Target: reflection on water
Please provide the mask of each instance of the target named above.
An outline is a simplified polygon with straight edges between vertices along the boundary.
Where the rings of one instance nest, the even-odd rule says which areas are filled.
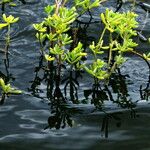
[[[64,81],[60,87],[56,89],[53,85],[54,80],[48,80],[53,76],[47,70],[43,70],[45,64],[42,63],[42,58],[39,53],[39,47],[34,37],[34,32],[32,28],[31,22],[39,22],[44,15],[43,12],[43,7],[47,5],[49,1],[26,1],[26,5],[19,5],[15,8],[9,9],[11,8],[6,7],[7,11],[11,11],[14,15],[25,19],[21,19],[18,27],[13,36],[11,48],[11,52],[9,74],[16,78],[13,85],[25,91],[22,96],[8,97],[8,100],[0,108],[0,149],[4,150],[11,149],[20,149],[24,150],[29,149],[45,150],[54,149],[68,150],[73,149],[86,150],[91,149],[114,150],[118,149],[127,150],[149,150],[150,145],[149,143],[150,127],[149,103],[145,101],[149,99],[150,92],[149,87],[148,72],[144,62],[135,57],[131,56],[125,66],[122,66],[121,70],[114,74],[110,81],[109,85],[103,88],[101,87],[101,83],[96,85],[94,84],[92,79],[88,76],[83,78],[77,77],[78,84],[74,81],[76,73],[72,72],[66,71]],[[140,22],[143,22],[145,11],[138,6],[136,11],[140,12]],[[3,63],[0,64],[1,70],[0,76],[6,78],[7,77]],[[148,21],[144,29],[149,34],[148,30],[150,25]],[[57,101],[53,91],[56,91],[59,99],[61,98],[61,101]],[[110,1],[109,5],[114,6],[114,1]],[[144,50],[147,49],[145,44],[143,44]],[[127,6],[124,3],[121,9]],[[102,8],[106,8],[104,4]],[[69,105],[65,103],[69,101]],[[73,90],[73,96],[72,94],[71,90]]]

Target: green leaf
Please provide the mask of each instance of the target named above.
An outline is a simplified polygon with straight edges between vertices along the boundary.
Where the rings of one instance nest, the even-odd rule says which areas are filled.
[[[67,34],[61,34],[59,37],[59,38],[62,42],[63,47],[64,45],[68,45],[68,44],[72,43],[71,36],[70,36]]]
[[[44,8],[46,9],[44,9],[47,14],[51,14],[54,10],[56,6],[54,5],[49,5]]]
[[[22,91],[14,89],[15,88],[12,88],[10,84],[5,84],[4,80],[1,78],[0,79],[0,85],[4,94],[21,94],[22,92]]]
[[[50,34],[46,34],[47,38],[51,41],[56,41],[57,39],[57,34],[53,33],[48,33]]]
[[[38,31],[39,32],[46,32],[47,28],[45,27],[44,26],[44,22],[37,24],[33,24],[34,29]]]
[[[39,41],[40,39],[40,42],[43,42],[45,39],[47,35],[43,33],[36,33],[36,37]]]
[[[45,53],[45,58],[47,61],[51,61],[55,60],[55,58],[46,54]]]
[[[150,61],[150,52],[146,55],[147,54],[143,54],[143,56],[146,60]]]
[[[62,55],[64,52],[64,50],[60,47],[59,46],[57,43],[54,47],[55,48],[50,48],[50,53],[56,55]]]
[[[7,26],[9,24],[5,23],[0,23],[0,29],[1,29]]]
[[[16,95],[21,94],[24,93],[20,90],[17,90],[12,88],[11,89],[8,93],[9,94],[18,94]]]
[[[67,53],[66,54],[66,61],[70,64],[74,64],[80,61],[82,57],[87,55],[87,53],[83,52],[82,43],[79,42],[77,46],[78,47],[76,47],[71,51]]]
[[[99,7],[100,5],[100,0],[95,0],[91,5],[90,3],[89,9],[96,8],[94,7]]]
[[[3,16],[3,20],[8,24],[16,23],[19,19],[19,17],[15,18],[14,16],[10,15],[7,17],[4,13]]]
[[[119,55],[115,57],[115,61],[119,67],[121,65],[128,59],[126,59],[120,55]]]
[[[5,83],[3,79],[1,77],[0,80],[0,85],[2,88],[3,91],[5,88]]]
[[[8,4],[10,5],[8,6],[15,7],[17,6],[16,3],[12,3],[14,2]]]

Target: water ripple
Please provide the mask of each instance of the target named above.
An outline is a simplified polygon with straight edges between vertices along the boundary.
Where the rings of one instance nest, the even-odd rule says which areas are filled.
[[[22,118],[20,119],[27,120],[37,123],[41,124],[45,124],[47,119],[49,116],[49,111],[45,110],[25,110],[21,111],[17,111],[14,113]]]
[[[3,112],[7,112],[12,110],[17,106],[1,106],[0,109],[0,113]]]

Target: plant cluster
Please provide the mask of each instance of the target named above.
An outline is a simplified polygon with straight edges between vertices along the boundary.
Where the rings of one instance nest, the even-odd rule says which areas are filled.
[[[149,68],[150,53],[146,54],[141,54],[134,49],[139,45],[132,38],[137,36],[137,31],[138,23],[136,20],[137,14],[131,11],[121,13],[106,9],[106,12],[100,14],[100,17],[104,26],[103,30],[98,41],[92,41],[85,50],[84,44],[81,40],[77,40],[77,37],[74,38],[74,34],[71,36],[69,33],[70,30],[74,30],[75,25],[79,18],[87,11],[91,16],[91,9],[98,6],[102,1],[97,0],[93,2],[89,0],[79,1],[81,0],[74,0],[75,4],[70,8],[66,7],[66,1],[62,1],[56,0],[54,5],[49,5],[45,7],[45,11],[47,15],[42,22],[37,24],[33,24],[33,26],[37,32],[36,37],[39,42],[41,47],[40,49],[41,55],[43,55],[46,61],[48,62],[46,68],[48,70],[52,73],[51,80],[55,81],[53,82],[53,89],[55,87],[54,93],[54,97],[49,98],[54,98],[58,99],[63,96],[59,87],[63,81],[67,81],[66,85],[64,88],[65,90],[69,84],[70,86],[70,93],[77,90],[78,83],[73,76],[73,72],[79,73],[82,69],[88,73],[93,77],[94,81],[92,90],[92,98],[96,100],[100,101],[98,94],[100,84],[103,80],[103,86],[106,87],[113,75],[118,69],[127,59],[123,56],[127,53],[132,53],[137,55],[141,57],[148,64]],[[86,61],[82,59],[92,54],[89,51],[91,51],[93,56],[93,60],[91,64],[86,64]],[[63,80],[66,68],[70,68],[70,75],[67,79]],[[108,53],[108,57],[107,60],[102,58],[104,53]],[[106,43],[105,39],[105,35],[109,35],[109,39]],[[70,99],[75,102],[75,97]],[[91,20],[87,23],[91,24]],[[53,90],[50,91],[53,92]]]
[[[83,75],[82,72],[86,72],[92,76],[94,82],[91,89],[89,89],[83,93],[87,96],[92,95],[92,100],[95,105],[99,106],[103,103],[103,99],[107,99],[107,94],[103,91],[107,91],[109,96],[112,101],[108,86],[111,82],[112,79],[118,71],[120,67],[126,60],[125,53],[132,53],[137,55],[145,61],[150,69],[149,59],[150,61],[150,53],[146,54],[137,52],[135,49],[138,45],[133,39],[139,35],[136,29],[138,27],[138,23],[136,19],[137,15],[132,11],[119,13],[108,9],[103,13],[100,14],[100,18],[103,24],[99,39],[94,40],[88,39],[87,30],[90,24],[98,22],[92,22],[93,17],[92,14],[93,8],[98,7],[106,0],[97,0],[93,1],[89,0],[74,0],[71,6],[67,8],[67,0],[55,0],[54,4],[45,7],[45,11],[46,17],[39,23],[32,24],[36,31],[35,35],[38,41],[40,46],[39,50],[41,55],[40,60],[39,67],[36,68],[36,76],[31,87],[35,92],[38,84],[39,86],[44,79],[47,83],[47,96],[52,103],[61,101],[66,102],[67,98],[67,89],[69,89],[69,99],[74,103],[78,103],[78,98],[77,94],[79,85],[78,78]],[[7,28],[6,38],[6,44],[4,50],[4,62],[8,78],[9,76],[9,61],[8,57],[11,38],[10,32],[12,25],[20,19],[11,15],[7,16],[4,12],[1,19],[4,21],[0,25],[0,29]],[[0,3],[2,6],[2,11],[4,11],[4,6],[8,4],[12,6],[15,5],[13,0],[4,0]],[[85,22],[81,19],[84,14],[88,14],[90,17],[89,21]],[[93,60],[89,65],[86,60],[91,54]],[[43,77],[39,79],[38,74],[39,71],[43,71]],[[64,96],[60,87],[62,83],[64,86]],[[120,102],[120,105],[129,102],[127,99]],[[3,85],[2,87],[2,93],[6,93]],[[105,53],[109,56],[105,59],[103,58]],[[8,81],[4,81],[4,85],[8,86]],[[24,4],[25,0],[19,0]],[[67,71],[70,75],[65,75]],[[108,40],[104,37],[109,36]]]
[[[12,87],[11,86],[10,84],[5,84],[5,82],[1,77],[0,79],[0,88],[2,89],[0,101],[0,105],[2,105],[4,102],[7,96],[8,97],[10,95],[15,95],[13,94],[17,95],[22,93],[23,92]]]
[[[17,94],[21,94],[21,91],[19,90],[17,90],[11,87],[10,83],[9,85],[8,83],[10,79],[9,68],[9,49],[11,41],[11,34],[10,36],[11,29],[14,23],[18,22],[19,18],[20,17],[15,17],[11,15],[7,16],[4,12],[2,15],[2,22],[0,24],[0,30],[5,29],[6,29],[7,33],[6,31],[5,40],[5,46],[3,51],[2,49],[2,53],[4,53],[4,63],[6,71],[6,75],[4,75],[1,71],[0,74],[0,83],[1,93],[0,104],[3,104],[5,99],[8,95]],[[0,4],[1,4],[3,9],[4,5],[8,3],[8,4],[13,5],[15,4],[10,0],[3,0]],[[1,10],[4,11],[4,9]]]
[[[32,82],[30,90],[34,96],[42,97],[36,93],[44,92],[37,87],[44,81],[46,84],[46,97],[51,104],[51,114],[48,120],[48,125],[44,128],[54,128],[59,129],[67,126],[72,127],[75,121],[71,117],[72,114],[79,110],[68,109],[65,104],[68,102],[68,98],[73,103],[80,103],[78,99],[79,77],[85,78],[83,76],[89,74],[93,80],[92,86],[83,91],[85,99],[81,101],[84,103],[88,103],[88,99],[97,109],[101,109],[105,114],[102,121],[101,132],[104,133],[105,137],[108,137],[108,130],[110,119],[114,119],[117,127],[121,126],[121,118],[119,117],[119,113],[107,113],[102,108],[104,101],[109,100],[123,108],[127,108],[131,110],[131,117],[137,117],[136,112],[133,108],[137,105],[130,99],[126,82],[127,75],[121,75],[120,68],[123,63],[127,61],[125,54],[130,53],[135,54],[143,59],[149,67],[149,80],[145,88],[140,87],[140,93],[141,99],[149,100],[150,74],[150,54],[141,53],[135,50],[138,45],[133,39],[139,36],[145,40],[143,41],[148,41],[141,33],[137,31],[138,24],[137,19],[137,14],[132,11],[122,12],[123,13],[118,12],[122,5],[122,0],[118,0],[118,7],[115,12],[109,9],[100,14],[100,19],[103,25],[101,25],[102,31],[98,40],[90,37],[89,37],[87,32],[90,25],[94,23],[99,23],[99,21],[93,21],[93,16],[92,14],[93,8],[99,7],[101,3],[106,0],[73,0],[69,8],[67,4],[68,0],[55,0],[54,4],[45,7],[45,17],[41,22],[32,24],[36,32],[35,36],[39,44],[40,59],[38,67],[35,68],[35,77]],[[4,29],[6,30],[5,41],[5,46],[3,51],[4,57],[4,63],[6,70],[6,75],[0,71],[0,106],[4,103],[5,99],[11,95],[21,94],[22,90],[18,90],[10,85],[11,76],[9,72],[9,49],[11,42],[11,31],[13,24],[18,22],[20,18],[4,14],[6,5],[12,6],[16,6],[15,0],[1,0],[0,4],[2,12],[2,21],[0,24],[0,30]],[[89,14],[89,20],[85,21],[81,18],[85,14]],[[87,59],[92,57],[92,61],[88,63]],[[27,3],[23,0],[19,0],[24,4]],[[138,3],[133,2],[134,5]]]

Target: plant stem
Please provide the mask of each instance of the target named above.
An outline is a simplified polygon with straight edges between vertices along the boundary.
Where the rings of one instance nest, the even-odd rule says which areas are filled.
[[[143,55],[133,50],[130,52],[138,56],[144,60],[148,66],[149,68],[149,74],[150,72],[150,64],[147,59],[144,58]]]
[[[62,2],[62,0],[55,0],[56,7],[55,14],[58,15],[58,12]]]
[[[62,4],[62,7],[65,7],[65,5],[68,0],[64,0]]]
[[[112,52],[113,44],[112,44],[109,50],[108,59],[108,69],[110,67],[112,58]],[[113,43],[112,38],[112,34],[110,32],[110,43]]]
[[[39,38],[40,48],[40,52],[43,57],[44,55],[44,48],[41,40],[40,33],[39,34]]]
[[[100,38],[98,43],[101,44],[103,38],[106,31],[106,26],[103,30],[103,31]]]
[[[6,38],[5,49],[4,48],[5,55],[4,62],[6,70],[7,76],[9,76],[9,70],[8,72],[9,64],[8,51],[10,44],[10,25],[9,23],[8,27],[7,31],[8,30],[6,34]]]
[[[10,41],[10,25],[8,25],[8,30],[6,35],[6,39],[5,52],[5,58],[7,61],[8,56],[8,52]],[[8,65],[9,65],[9,64],[8,63]]]
[[[131,51],[130,52],[138,56],[144,60],[148,66],[149,70],[149,82],[150,80],[150,64],[147,59],[144,58],[143,55],[133,50]]]
[[[0,99],[0,104],[1,106],[4,102],[6,97],[6,94],[4,93],[2,93],[2,97]]]

